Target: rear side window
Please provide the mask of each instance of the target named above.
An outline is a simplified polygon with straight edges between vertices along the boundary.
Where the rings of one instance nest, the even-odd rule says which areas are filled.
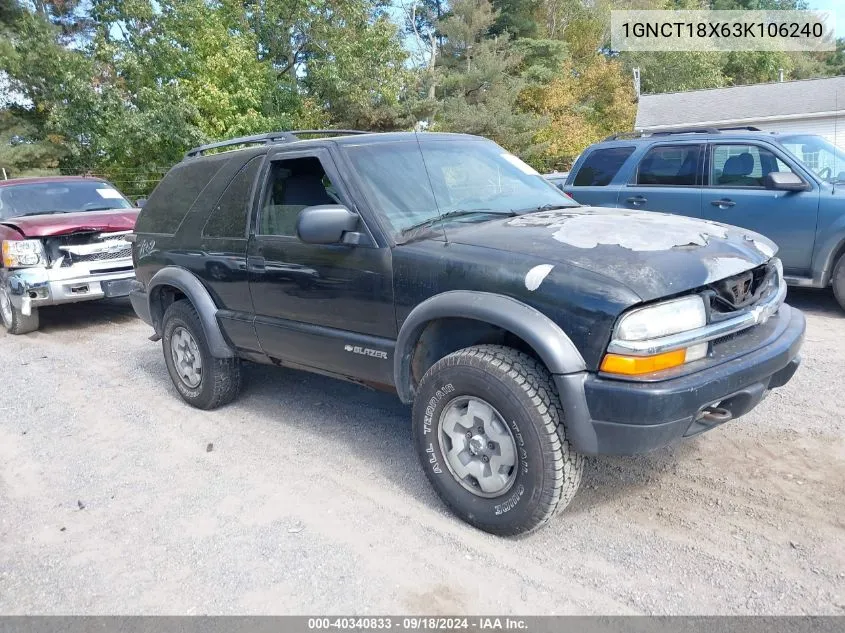
[[[575,176],[573,186],[606,186],[611,182],[623,164],[634,151],[634,147],[614,147],[612,148],[598,149],[589,154]]]
[[[225,238],[245,238],[251,199],[252,187],[262,163],[263,156],[257,156],[249,161],[231,181],[215,206],[203,230],[203,235],[208,237]]]
[[[136,225],[136,231],[143,233],[172,234],[176,232],[199,195],[212,179],[217,172],[231,157],[222,154],[205,158],[185,161],[173,167],[155,189],[139,215]]]
[[[657,146],[648,151],[638,166],[636,185],[695,186],[700,168],[701,145],[677,145],[675,146]]]

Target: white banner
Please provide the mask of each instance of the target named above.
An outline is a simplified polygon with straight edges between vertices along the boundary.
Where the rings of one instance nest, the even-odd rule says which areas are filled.
[[[836,50],[835,15],[830,11],[745,11],[739,10],[621,11],[613,10],[611,14],[611,48],[615,51],[830,51]]]

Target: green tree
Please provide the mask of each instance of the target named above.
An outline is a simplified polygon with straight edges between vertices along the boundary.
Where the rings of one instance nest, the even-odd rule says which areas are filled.
[[[650,51],[625,54],[620,56],[629,72],[635,67],[640,68],[641,84],[641,92],[648,94],[683,91],[727,86],[730,81],[724,72],[724,55],[716,52],[688,52],[684,53],[668,52],[654,52]]]
[[[583,64],[581,70],[576,70],[571,61],[563,64],[557,77],[548,84],[537,84],[526,89],[521,97],[522,107],[546,118],[549,123],[537,132],[537,141],[543,144],[542,149],[533,159],[535,166],[545,170],[569,168],[577,155],[587,146],[612,133],[632,129],[636,110],[636,103],[633,87],[621,64],[616,60],[610,60],[597,53],[591,63]]]
[[[17,177],[46,174],[57,169],[64,152],[62,147],[43,134],[44,123],[34,110],[14,105],[0,110],[0,168],[6,169],[6,177]]]
[[[491,34],[497,35],[506,33],[515,38],[532,38],[537,36],[539,31],[536,16],[542,0],[492,0],[492,5],[498,15],[491,28]]]
[[[346,8],[341,20],[326,19],[320,32],[316,33],[311,45],[312,51],[306,65],[303,84],[308,94],[325,110],[332,125],[359,129],[388,130],[409,125],[408,114],[400,102],[404,87],[411,81],[411,73],[405,66],[408,54],[402,45],[397,26],[373,5],[359,3]]]
[[[543,119],[535,113],[520,110],[517,103],[526,82],[519,76],[522,60],[507,36],[486,37],[498,15],[488,0],[455,0],[451,5],[451,13],[439,23],[438,30],[445,37],[439,61],[439,77],[437,94],[440,109],[435,118],[435,129],[464,132],[486,136],[514,152],[529,153],[535,149],[535,130],[542,125]]]

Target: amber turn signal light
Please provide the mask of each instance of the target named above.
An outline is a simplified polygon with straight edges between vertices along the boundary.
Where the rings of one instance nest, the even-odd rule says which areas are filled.
[[[608,353],[604,357],[600,369],[604,372],[625,375],[640,375],[683,365],[686,360],[686,348],[649,356],[631,356]]]

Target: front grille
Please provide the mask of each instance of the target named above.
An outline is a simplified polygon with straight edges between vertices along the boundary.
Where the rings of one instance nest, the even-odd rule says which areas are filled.
[[[778,278],[777,271],[773,263],[769,263],[730,277],[712,283],[707,286],[711,315],[711,321],[717,321],[732,317],[737,313],[743,311],[769,296],[771,292],[777,288]]]
[[[715,346],[725,343],[729,342],[734,341],[751,332],[752,328],[748,328],[743,330],[729,334],[713,340],[712,343]]]
[[[63,267],[82,262],[106,261],[131,257],[131,245],[127,243],[125,247],[120,250],[116,250],[86,254],[68,254],[62,262]]]
[[[709,322],[715,323],[736,317],[751,310],[758,304],[771,301],[778,292],[783,281],[778,270],[778,266],[773,260],[769,263],[709,285],[705,294],[709,299],[710,315]],[[711,343],[711,349],[715,354],[720,348],[724,354],[728,350],[747,345],[746,336],[753,340],[757,327],[752,326],[715,339]],[[739,288],[741,297],[737,297],[737,288]]]
[[[62,236],[45,238],[45,247],[49,260],[55,266],[65,268],[82,263],[94,263],[128,259],[132,257],[131,244],[123,240],[123,233],[81,232]]]

